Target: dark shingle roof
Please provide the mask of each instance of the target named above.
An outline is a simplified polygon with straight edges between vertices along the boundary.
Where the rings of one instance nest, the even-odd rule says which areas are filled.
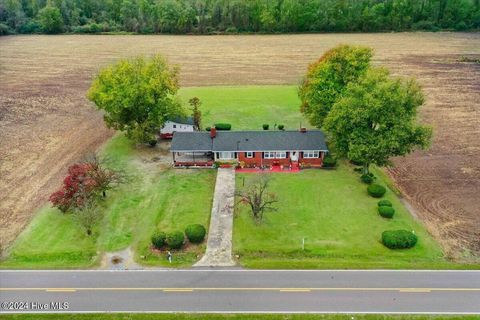
[[[178,117],[173,117],[167,120],[177,123],[182,124],[194,125],[194,121],[192,117],[182,117],[176,116]]]
[[[210,136],[209,132],[202,132],[195,131],[191,132],[174,132],[172,141],[171,146],[171,151],[212,151],[212,140]]]
[[[322,131],[314,130],[304,132],[296,131],[217,131],[216,137],[212,140],[209,132],[175,132],[172,141],[171,151],[204,151],[209,146],[209,151],[266,151],[311,150],[328,150],[325,141],[325,137]]]

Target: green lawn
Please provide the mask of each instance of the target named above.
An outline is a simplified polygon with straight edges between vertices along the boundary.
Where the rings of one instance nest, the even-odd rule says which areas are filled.
[[[234,248],[244,266],[260,268],[477,268],[480,266],[452,264],[443,259],[441,250],[420,224],[414,220],[391,191],[385,196],[395,204],[397,214],[391,222],[382,218],[376,212],[376,200],[366,195],[366,186],[361,183],[351,167],[343,163],[337,171],[307,170],[298,174],[272,175],[272,190],[280,197],[279,212],[268,213],[263,224],[255,225],[244,207],[238,210],[234,226]],[[128,172],[129,183],[110,193],[102,205],[104,218],[95,229],[94,235],[87,237],[71,215],[64,215],[47,205],[41,210],[9,250],[8,258],[0,264],[0,268],[73,268],[90,267],[99,264],[99,257],[103,252],[119,250],[131,246],[135,251],[137,261],[147,265],[166,265],[165,255],[154,255],[149,248],[151,234],[157,226],[165,231],[182,230],[190,223],[201,223],[208,228],[215,176],[214,170],[172,170],[166,163],[158,164],[151,160],[160,155],[158,148],[136,147],[122,135],[117,135],[103,147],[102,153],[110,158],[110,165]],[[234,129],[261,129],[261,124],[284,124],[288,130],[307,124],[299,111],[299,103],[295,86],[241,86],[237,87],[204,87],[184,88],[179,92],[184,102],[195,95],[201,99],[204,127],[217,122],[230,122]],[[414,249],[402,251],[389,251],[379,242],[382,231],[397,228],[414,229],[421,239]],[[203,245],[189,247],[174,256],[174,266],[190,266],[204,251]],[[389,179],[377,169],[376,174],[390,187]],[[302,238],[305,238],[305,251],[301,250]],[[248,180],[253,175],[244,175]]]
[[[114,251],[133,246],[138,262],[150,265],[161,265],[167,263],[164,255],[158,256],[151,253],[149,249],[151,235],[157,226],[167,232],[177,230],[183,231],[188,224],[201,223],[208,229],[215,176],[215,170],[177,170],[166,168],[147,160],[159,155],[158,151],[144,147],[136,148],[122,135],[118,135],[105,145],[102,152],[108,157],[111,166],[124,170],[128,175],[128,181],[118,189],[109,193],[106,200],[101,204],[104,214],[103,220],[97,224],[93,236],[87,236],[75,221],[74,215],[63,213],[46,205],[35,217],[32,222],[20,236],[11,248],[7,259],[0,266],[4,268],[80,268],[92,266],[99,263],[100,254],[107,251]],[[187,250],[174,254],[173,266],[187,266],[192,264],[203,251],[204,247],[193,246]]]
[[[11,320],[48,320],[57,319],[86,320],[90,319],[103,320],[168,320],[172,319],[181,320],[219,320],[223,319],[236,320],[330,320],[428,320],[471,320],[478,319],[478,316],[435,315],[379,315],[371,314],[367,315],[318,314],[228,314],[188,314],[181,313],[177,314],[84,314],[28,314],[6,315],[0,315],[0,319]]]
[[[278,212],[267,212],[261,224],[254,222],[247,206],[238,203],[234,229],[234,250],[240,257],[240,262],[245,266],[255,268],[438,268],[453,267],[443,257],[441,249],[420,224],[404,208],[395,194],[390,189],[384,198],[393,202],[396,212],[393,219],[384,219],[377,214],[377,199],[370,197],[366,191],[366,185],[360,182],[358,175],[349,164],[342,162],[337,170],[305,170],[297,174],[271,174],[270,190],[278,196]],[[380,240],[383,230],[401,229],[414,230],[420,239],[415,248],[407,250],[389,250],[381,244]],[[240,189],[245,177],[247,184],[254,176],[250,174],[237,175],[237,185]],[[302,238],[306,245],[302,251]]]
[[[201,108],[203,119],[203,127],[211,126],[213,123],[224,122],[232,124],[232,130],[262,130],[262,124],[268,123],[273,130],[274,124],[284,124],[286,129],[298,129],[300,125],[309,127],[309,125],[300,112],[300,101],[297,95],[297,86],[278,85],[272,86],[198,87],[183,88],[180,92],[183,102],[195,96],[203,102]]]

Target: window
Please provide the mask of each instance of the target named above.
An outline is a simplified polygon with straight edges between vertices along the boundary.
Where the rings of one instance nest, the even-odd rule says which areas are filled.
[[[235,152],[219,152],[218,154],[218,158],[222,160],[230,160],[235,159]]]
[[[319,158],[319,151],[304,151],[303,154],[303,158]]]
[[[253,152],[245,152],[246,159],[247,158],[253,158]]]
[[[173,128],[175,129],[176,128],[176,124],[173,124]]]
[[[285,159],[286,157],[286,153],[285,151],[282,151],[278,152],[264,152],[264,158],[267,159]]]
[[[264,158],[267,159],[274,159],[275,157],[275,152],[264,152]]]

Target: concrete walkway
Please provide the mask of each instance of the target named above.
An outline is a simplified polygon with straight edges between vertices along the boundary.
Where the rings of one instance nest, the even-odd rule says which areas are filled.
[[[219,168],[217,174],[212,208],[210,225],[208,235],[207,246],[206,253],[199,262],[194,265],[204,267],[209,266],[213,267],[220,266],[234,266],[235,264],[232,258],[232,234],[234,207],[235,179],[235,168]]]

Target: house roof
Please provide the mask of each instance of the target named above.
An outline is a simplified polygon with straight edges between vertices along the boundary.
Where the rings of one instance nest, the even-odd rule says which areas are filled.
[[[194,121],[192,117],[183,117],[178,116],[168,119],[168,121],[169,121],[181,124],[194,125]]]
[[[204,132],[194,131],[192,132],[174,132],[171,145],[171,151],[206,151],[212,151],[212,145],[213,143],[211,138],[209,132]]]
[[[321,150],[328,151],[325,141],[325,137],[323,132],[318,130],[313,130],[304,132],[296,131],[221,131],[217,130],[215,139],[210,139],[210,132],[175,132],[172,139],[171,151],[211,151],[215,152],[220,151],[278,151],[301,150]]]

